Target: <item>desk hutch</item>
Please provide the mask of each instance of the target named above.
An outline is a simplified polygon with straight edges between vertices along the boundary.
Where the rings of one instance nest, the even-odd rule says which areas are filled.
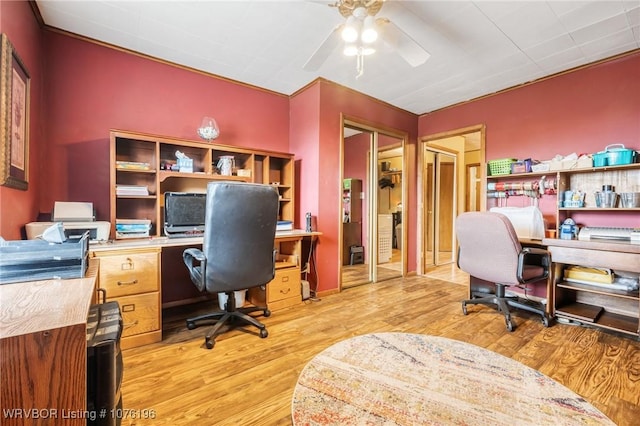
[[[181,252],[183,248],[202,246],[202,237],[170,239],[163,235],[164,193],[169,191],[205,193],[208,181],[225,180],[270,184],[278,190],[280,198],[279,220],[295,221],[294,155],[290,154],[193,141],[162,136],[116,130],[110,133],[110,208],[111,238],[115,237],[116,219],[148,219],[151,223],[149,238],[117,240],[90,246],[91,256],[100,259],[100,287],[106,291],[106,301],[119,301],[123,318],[123,334],[121,345],[123,349],[160,341],[162,337],[162,308],[194,301],[192,297],[179,294],[173,286],[181,286],[184,290],[195,291],[189,280],[186,268],[182,263]],[[248,301],[255,304],[266,303],[272,312],[301,302],[300,284],[301,276],[302,239],[313,234],[296,231],[278,232],[275,242],[279,255],[274,280],[263,288],[250,289]],[[236,168],[231,176],[220,174],[216,167],[220,157],[233,156]],[[190,172],[171,170],[171,164],[176,163],[177,150],[194,161]],[[148,195],[121,195],[116,189],[120,184],[147,189]],[[163,287],[171,294],[170,298],[164,302]]]

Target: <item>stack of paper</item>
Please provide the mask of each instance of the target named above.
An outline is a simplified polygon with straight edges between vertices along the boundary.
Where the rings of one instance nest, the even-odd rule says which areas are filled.
[[[277,222],[276,231],[282,231],[293,230],[293,222],[291,221],[282,220],[284,221],[279,221]]]
[[[119,185],[119,183],[116,187],[116,195],[121,196],[149,196],[149,191],[147,186],[133,185]]]
[[[116,219],[116,239],[137,238],[142,238],[149,237],[149,231],[151,227],[151,221],[146,219]]]

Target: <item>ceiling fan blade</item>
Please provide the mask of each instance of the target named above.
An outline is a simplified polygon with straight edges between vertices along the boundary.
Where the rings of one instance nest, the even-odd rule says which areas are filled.
[[[387,18],[380,18],[375,21],[381,29],[381,36],[384,42],[388,44],[406,61],[413,67],[421,65],[427,61],[431,55],[421,46],[407,34]]]
[[[302,68],[308,71],[315,71],[319,69],[329,56],[338,46],[341,42],[340,34],[344,24],[340,24],[332,31],[317,49],[307,61]]]

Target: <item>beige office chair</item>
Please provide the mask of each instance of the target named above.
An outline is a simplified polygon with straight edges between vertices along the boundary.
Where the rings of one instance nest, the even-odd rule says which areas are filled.
[[[262,311],[266,318],[271,314],[266,307],[236,307],[235,292],[246,289],[265,285],[274,278],[276,253],[274,243],[279,205],[278,191],[271,186],[245,183],[226,182],[210,182],[207,187],[205,219],[205,227],[202,250],[190,248],[183,251],[183,258],[195,286],[201,291],[226,294],[226,303],[222,310],[188,319],[187,324],[188,329],[196,328],[197,322],[214,320],[214,325],[205,336],[205,344],[208,349],[213,348],[216,336],[225,324],[238,325],[242,323],[248,323],[258,328],[260,337],[265,338],[269,335],[264,325],[248,313]]]
[[[534,248],[522,248],[512,224],[505,215],[493,212],[467,212],[459,215],[455,222],[455,230],[459,245],[457,262],[460,269],[479,279],[495,284],[495,294],[474,292],[471,299],[462,301],[463,314],[467,315],[467,304],[481,304],[495,307],[504,315],[507,329],[512,332],[516,327],[512,319],[509,307],[525,310],[540,315],[544,326],[549,327],[549,319],[542,304],[523,298],[505,296],[507,286],[518,286],[546,279],[549,275],[550,263],[550,254],[545,250]]]

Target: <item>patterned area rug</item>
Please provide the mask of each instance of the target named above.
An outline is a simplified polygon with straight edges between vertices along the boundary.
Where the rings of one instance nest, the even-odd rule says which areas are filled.
[[[615,425],[607,417],[574,392],[539,372],[509,358],[470,344],[435,336],[401,333],[379,333],[359,336],[339,342],[315,356],[302,371],[295,388],[292,401],[292,420],[294,425],[535,425]]]

